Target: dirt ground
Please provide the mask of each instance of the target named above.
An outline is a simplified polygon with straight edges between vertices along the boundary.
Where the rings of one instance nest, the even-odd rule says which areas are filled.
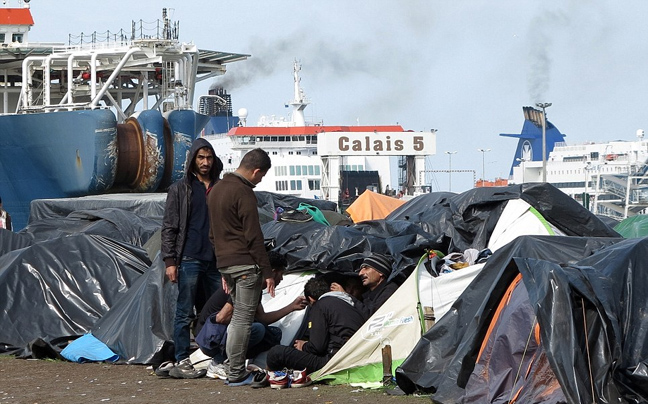
[[[353,403],[360,404],[413,404],[431,402],[427,397],[386,395],[382,390],[365,390],[349,386],[332,386],[317,384],[302,388],[277,390],[269,388],[255,389],[248,387],[229,387],[219,380],[204,378],[192,380],[162,379],[156,376],[151,369],[144,366],[97,363],[80,364],[62,361],[42,360],[26,360],[3,356],[0,360],[0,404],[11,403],[41,404],[114,403],[142,404],[147,403],[202,404],[232,402],[243,404],[263,403],[268,404],[308,403],[335,404]]]

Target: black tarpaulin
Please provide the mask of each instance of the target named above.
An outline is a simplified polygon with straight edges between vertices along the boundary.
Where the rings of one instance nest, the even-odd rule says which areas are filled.
[[[434,241],[433,236],[428,234],[415,224],[404,221],[375,220],[349,226],[327,226],[311,221],[305,223],[271,222],[263,225],[264,237],[275,239],[276,249],[286,256],[289,272],[314,269],[324,272],[336,271],[343,272],[352,272],[359,267],[363,259],[372,252],[390,253],[395,259],[395,265],[391,278],[397,277],[400,272],[412,270],[425,249],[442,249],[443,243]]]
[[[415,223],[438,240],[441,236],[447,239],[447,252],[462,252],[469,248],[481,250],[486,248],[491,234],[509,200],[521,199],[537,210],[546,220],[566,235],[577,236],[618,237],[616,232],[571,198],[550,184],[523,184],[504,187],[489,187],[475,188],[460,194],[444,192],[425,194],[414,199],[393,211],[385,220],[405,220]]]
[[[434,402],[509,402],[504,399],[517,396],[520,402],[645,402],[648,397],[648,381],[645,368],[648,347],[646,343],[648,301],[644,292],[648,286],[648,274],[643,263],[648,247],[648,239],[621,240],[566,237],[520,237],[494,254],[479,275],[455,303],[450,314],[442,318],[422,339],[397,372],[397,383],[407,392],[418,390],[430,392]],[[493,341],[484,342],[484,337],[497,335],[488,331],[493,315],[513,280],[520,273],[530,306],[537,321],[541,346],[532,372],[525,368],[515,388],[501,382],[519,370],[507,362],[511,355],[510,346],[528,346],[529,329],[519,320],[518,334],[511,332],[501,334],[509,338],[508,349],[492,354],[489,367],[488,383],[484,383],[484,367],[475,363],[482,344],[493,345]],[[564,396],[547,394],[557,380]],[[543,357],[549,363],[551,372],[542,365]],[[546,379],[553,372],[554,379]]]
[[[30,213],[29,224],[43,219],[67,217],[71,213],[80,210],[92,211],[113,208],[131,212],[140,217],[146,217],[152,219],[161,221],[164,213],[166,193],[123,193],[119,194],[111,194],[95,195],[73,198],[39,199],[35,200],[30,203]]]
[[[46,343],[68,337],[73,339],[89,331],[97,319],[101,318],[127,291],[131,285],[151,265],[146,252],[140,248],[99,236],[76,234],[61,238],[38,242],[28,247],[12,251],[0,257],[0,325],[0,349],[5,352],[9,351],[27,356],[29,352],[19,352],[35,339],[43,339]]]
[[[103,342],[114,352],[120,356],[120,361],[136,364],[159,363],[173,358],[174,354],[172,341],[173,337],[173,322],[178,291],[176,285],[169,282],[165,279],[165,265],[159,253],[150,268],[132,284],[130,288],[121,298],[92,328],[91,332],[95,337]]]
[[[152,265],[148,257],[156,258],[159,246],[155,241],[164,207],[164,193],[141,201],[130,196],[120,203],[117,196],[47,202],[25,230],[8,241],[1,232],[0,283],[0,313],[11,313],[10,319],[21,317],[14,331],[0,330],[0,343],[29,351],[30,342],[37,338],[49,342],[62,338],[73,338],[90,330],[128,363],[153,363],[168,354],[176,288],[164,279],[162,264],[158,258]],[[313,221],[305,223],[275,222],[271,219],[277,207],[297,208],[302,201],[324,210],[335,205],[330,202],[281,197],[268,193],[257,193],[265,238],[275,238],[276,249],[287,254],[289,271],[314,269],[324,272],[336,271],[345,272],[356,270],[362,259],[372,252],[391,253],[395,258],[393,277],[412,268],[425,250],[431,248],[446,252],[466,247],[480,249],[484,247],[507,202],[517,196],[532,199],[533,192],[517,194],[508,188],[485,191],[472,190],[460,195],[423,195],[403,205],[404,218],[364,222],[348,226],[325,226]],[[551,191],[540,188],[535,194],[557,198],[565,212],[548,207],[550,200],[537,205],[553,216],[546,219],[553,223],[559,220],[574,233],[590,236],[617,235],[580,206],[567,203]],[[146,250],[139,247],[146,243]]]
[[[35,220],[30,220],[30,224],[19,233],[37,240],[48,240],[78,233],[99,235],[137,246],[143,246],[148,240],[160,227],[161,220],[139,215],[126,209],[115,208],[103,208],[94,210],[77,210],[69,213],[64,217],[51,217]]]

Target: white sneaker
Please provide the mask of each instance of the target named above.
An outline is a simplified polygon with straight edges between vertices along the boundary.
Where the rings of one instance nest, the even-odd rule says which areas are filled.
[[[219,363],[212,359],[209,364],[207,370],[206,377],[215,379],[217,378],[223,380],[227,380],[229,372],[229,365],[227,361],[223,363]]]

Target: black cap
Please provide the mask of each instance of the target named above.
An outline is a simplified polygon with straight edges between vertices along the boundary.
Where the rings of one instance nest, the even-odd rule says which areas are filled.
[[[361,268],[368,266],[373,268],[382,274],[387,278],[389,277],[392,271],[392,259],[385,255],[377,253],[373,253],[372,255],[366,258],[361,265],[360,269]]]

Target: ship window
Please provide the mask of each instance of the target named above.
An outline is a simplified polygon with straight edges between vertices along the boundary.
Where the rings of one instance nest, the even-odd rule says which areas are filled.
[[[310,143],[314,144],[317,144],[317,136],[315,135],[316,136],[312,136],[312,142]]]
[[[301,151],[297,151],[296,153],[297,155],[301,155]]]
[[[289,151],[288,153],[289,155],[293,155],[293,151]]]
[[[299,137],[297,136],[292,136],[292,141],[298,141],[299,139]]]
[[[286,166],[282,166],[282,174],[283,176],[287,176],[287,168]]]
[[[289,166],[290,175],[293,176],[295,175],[295,166]]]
[[[257,137],[256,140],[258,142],[262,142],[263,140],[263,138],[261,137]]]
[[[5,33],[0,33],[0,43],[4,43],[5,41]]]
[[[320,166],[315,166],[315,175],[320,175]]]
[[[270,139],[270,141],[276,142],[277,140],[277,136],[271,136]]]
[[[304,141],[305,139],[305,137],[303,136],[299,136],[299,141]]]
[[[311,136],[306,136],[306,143],[309,144],[311,143]]]
[[[21,43],[23,42],[23,34],[13,34],[12,37],[12,42],[16,42]]]
[[[296,173],[296,175],[302,175],[301,168],[301,166],[297,166],[295,167]]]
[[[309,185],[309,190],[320,190],[320,180],[310,180],[308,181]]]
[[[314,166],[310,165],[308,167],[308,175],[314,175]]]
[[[277,155],[279,153],[277,151],[273,151],[272,153],[273,155]]]
[[[308,169],[306,165],[303,165],[302,168],[302,173],[303,175],[307,175]]]

